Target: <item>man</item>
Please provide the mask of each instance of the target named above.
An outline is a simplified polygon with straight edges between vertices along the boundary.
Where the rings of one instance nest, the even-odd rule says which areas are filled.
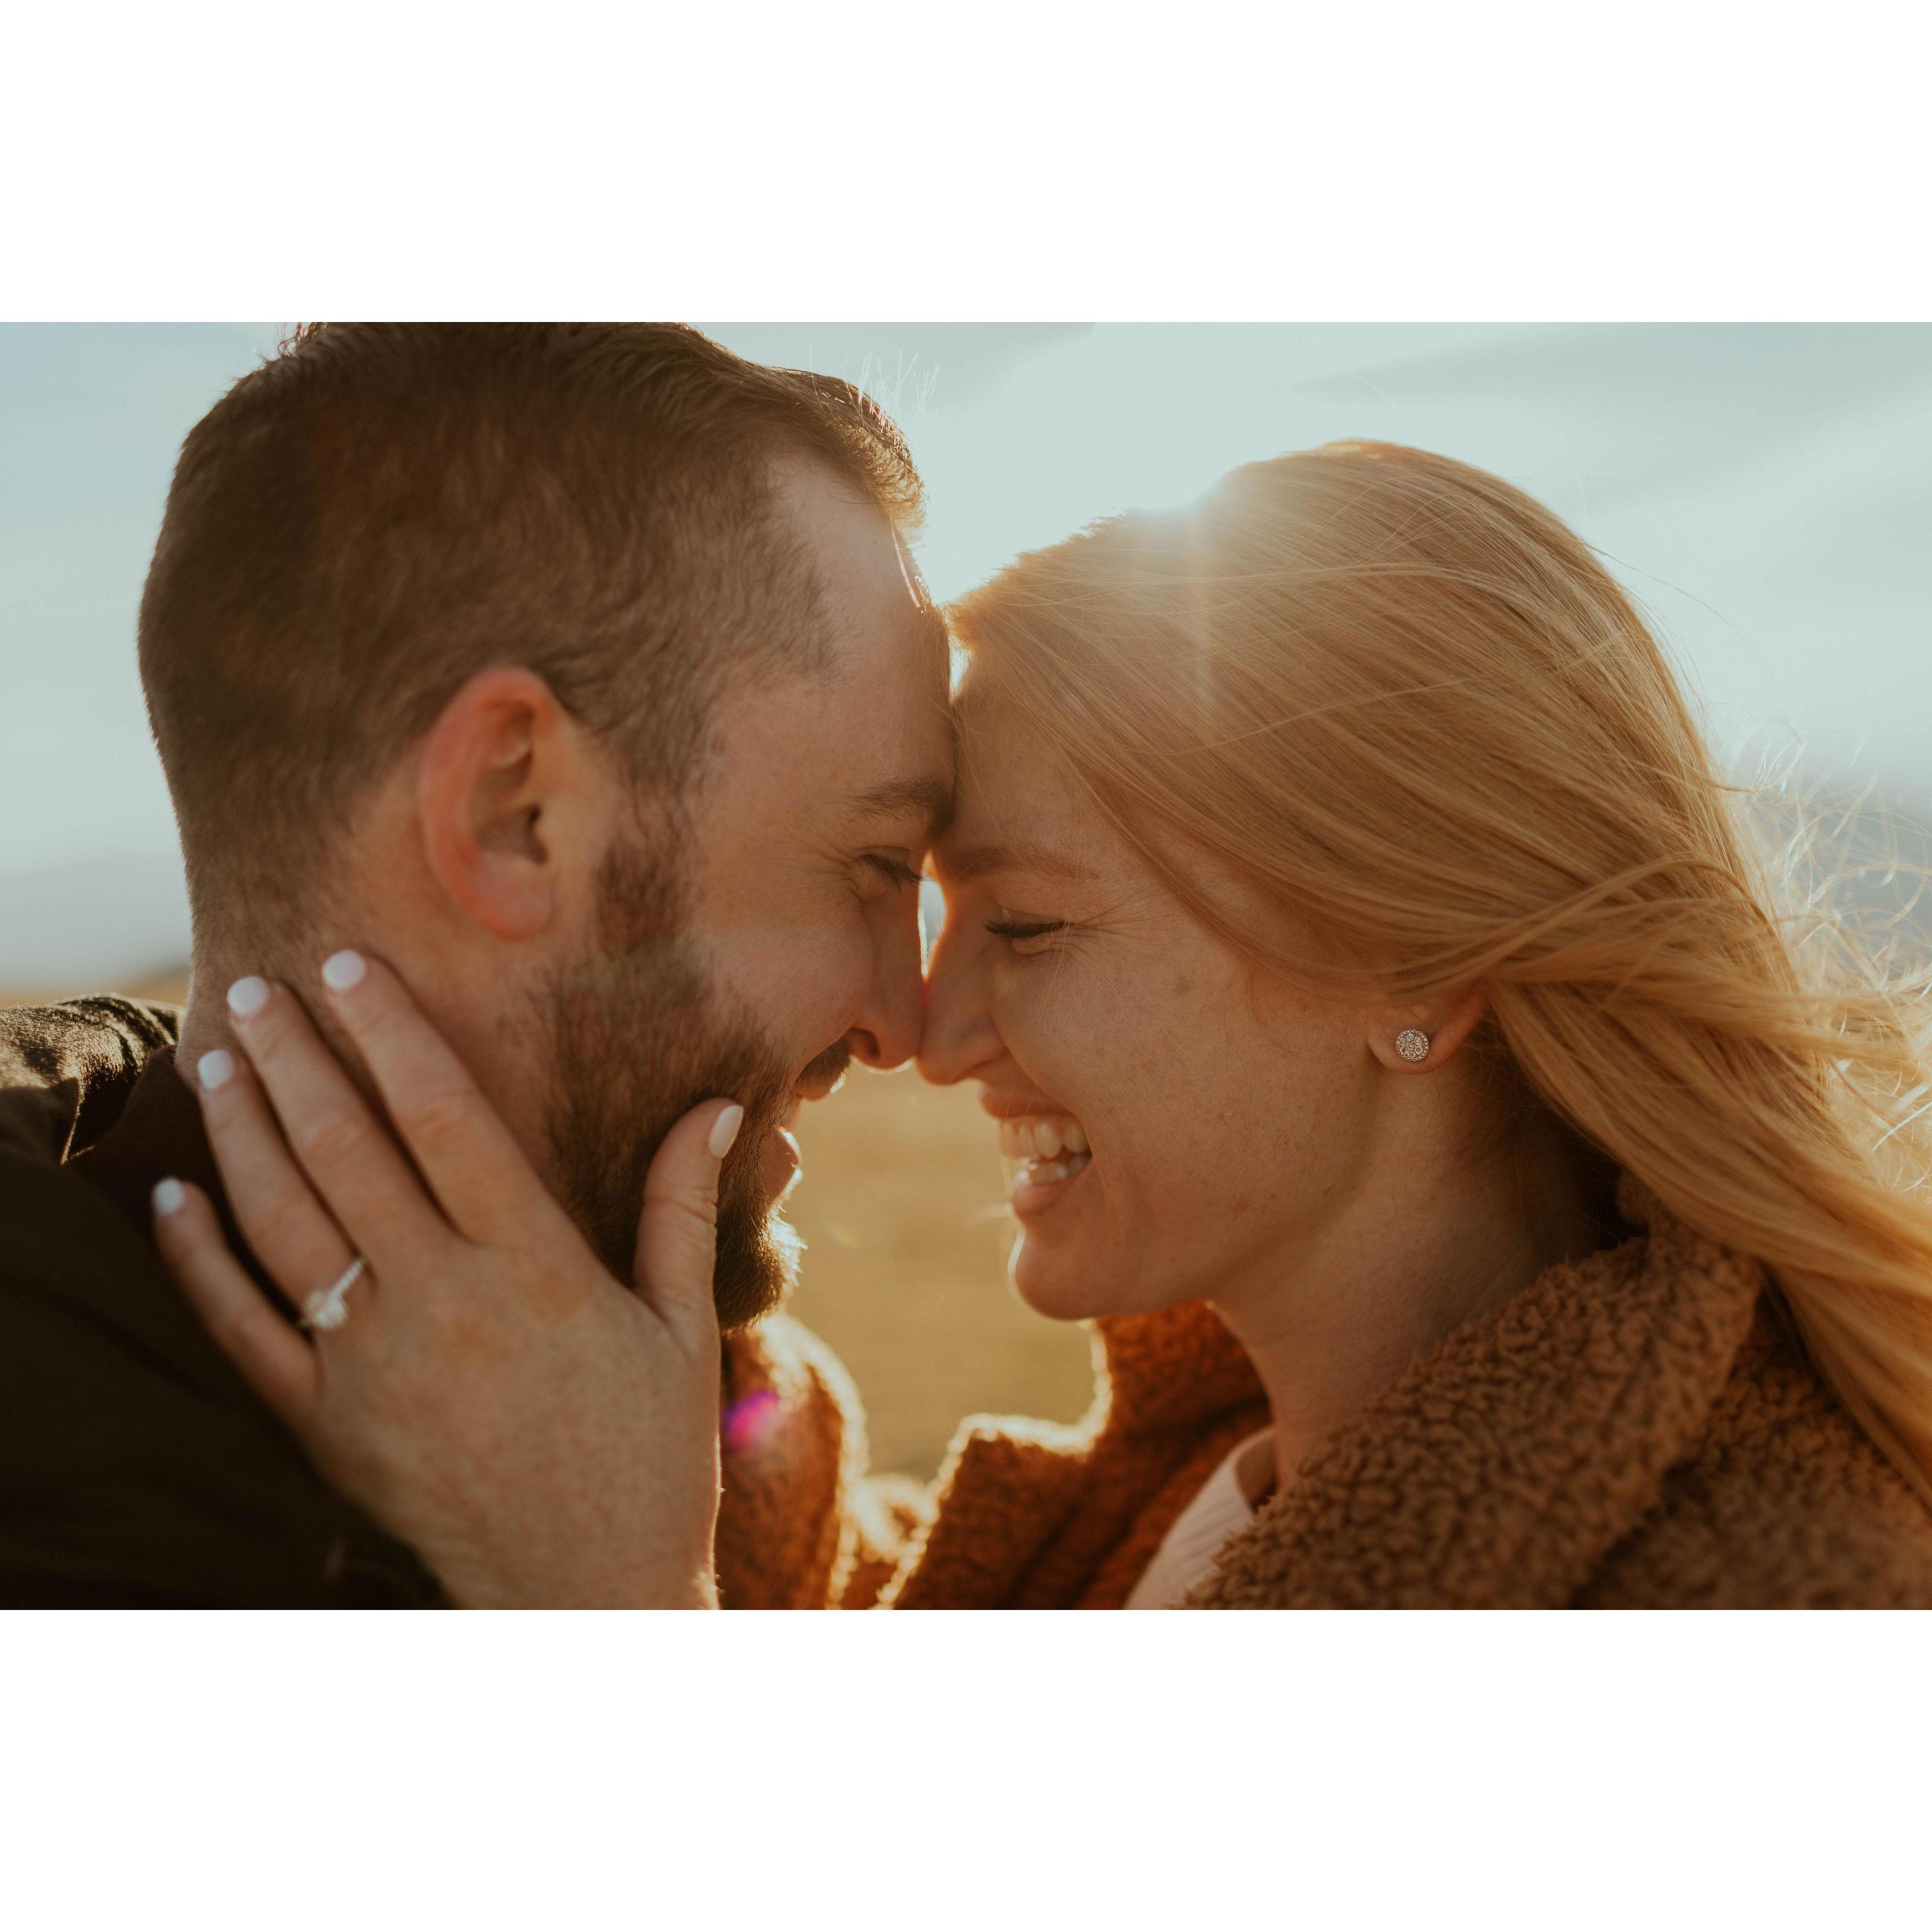
[[[920,504],[918,478],[896,430],[847,385],[746,364],[690,330],[648,326],[329,326],[302,334],[217,404],[185,442],[141,608],[141,672],[186,858],[195,947],[185,1015],[99,1001],[10,1017],[0,1040],[0,1598],[14,1602],[434,1603],[436,1579],[317,1478],[200,1330],[152,1252],[146,1197],[164,1174],[196,1180],[222,1205],[194,1098],[177,1072],[232,1045],[224,989],[251,974],[311,988],[318,962],[352,938],[397,968],[609,1271],[628,1279],[646,1167],[672,1122],[706,1095],[736,1095],[748,1115],[719,1182],[716,1294],[721,1324],[740,1332],[778,1305],[792,1263],[786,1228],[772,1212],[796,1163],[784,1126],[800,1102],[830,1092],[851,1058],[884,1068],[910,1057],[920,1028],[917,868],[950,794],[946,639],[904,548]],[[856,1418],[837,1364],[782,1318],[727,1352],[728,1408],[773,1393],[796,1410],[844,1411],[802,1450],[811,1508],[766,1430],[727,1473],[718,1568],[725,1601],[826,1600],[861,1561],[850,1520]]]

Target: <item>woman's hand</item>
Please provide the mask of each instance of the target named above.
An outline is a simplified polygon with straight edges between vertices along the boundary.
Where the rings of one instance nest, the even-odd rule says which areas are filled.
[[[634,1294],[605,1271],[456,1058],[386,967],[344,953],[325,968],[326,998],[366,1064],[416,1167],[414,1171],[286,988],[244,980],[230,994],[235,1029],[247,1054],[203,1057],[203,1118],[236,1220],[256,1258],[301,1309],[362,1257],[368,1265],[343,1297],[341,1324],[292,1329],[229,1252],[211,1202],[196,1188],[166,1180],[155,1191],[159,1247],[218,1343],[295,1434],[322,1474],[419,1552],[457,1602],[476,1605],[716,1605],[711,1555],[718,1496],[719,1342],[712,1292],[717,1174],[742,1116],[733,1102],[706,1102],[671,1129],[649,1170],[640,1216]]]

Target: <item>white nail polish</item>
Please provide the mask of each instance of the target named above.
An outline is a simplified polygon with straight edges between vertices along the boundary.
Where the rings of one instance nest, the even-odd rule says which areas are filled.
[[[235,982],[228,990],[226,1000],[231,1011],[238,1017],[247,1018],[260,1011],[270,998],[270,988],[266,980],[256,976],[248,976]]]
[[[350,990],[361,982],[367,973],[367,962],[359,953],[352,950],[344,950],[331,956],[323,964],[320,970],[325,983],[332,992],[342,992]]]
[[[172,1215],[181,1209],[186,1198],[184,1189],[178,1180],[169,1177],[158,1182],[152,1191],[152,1203],[157,1214],[164,1216]]]
[[[745,1111],[742,1105],[734,1104],[727,1108],[717,1118],[710,1133],[708,1147],[713,1157],[722,1160],[734,1143],[743,1121]]]
[[[235,1072],[235,1064],[232,1055],[225,1050],[216,1049],[202,1055],[197,1064],[197,1075],[205,1092],[212,1093],[226,1084]]]

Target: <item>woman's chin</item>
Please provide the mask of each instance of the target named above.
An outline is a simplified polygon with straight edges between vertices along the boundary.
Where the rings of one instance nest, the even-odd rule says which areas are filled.
[[[1020,1168],[1008,1166],[1009,1203],[1019,1231],[1008,1256],[1008,1280],[1016,1296],[1030,1309],[1050,1319],[1069,1322],[1147,1312],[1182,1298],[1162,1295],[1158,1282],[1149,1282],[1142,1244],[1119,1240],[1090,1160],[1084,1156],[1072,1160],[1034,1161]]]
[[[1081,1321],[1108,1311],[1091,1306],[1094,1283],[1108,1280],[1108,1271],[1094,1267],[1090,1242],[1082,1240],[1082,1224],[1088,1220],[1094,1192],[1090,1156],[1083,1153],[1004,1161],[1009,1207],[1020,1231],[1009,1256],[1008,1278],[1018,1298],[1036,1312],[1056,1320]]]
[[[1096,1284],[1109,1280],[1108,1272],[1076,1252],[1058,1252],[1060,1244],[1023,1226],[1009,1255],[1008,1278],[1017,1298],[1036,1312],[1056,1321],[1076,1322],[1124,1312],[1110,1298],[1095,1297]]]
[[[1075,1228],[1022,1224],[1008,1256],[1008,1280],[1016,1297],[1031,1310],[1049,1319],[1067,1322],[1154,1313],[1212,1292],[1195,1269],[1150,1268],[1143,1244],[1084,1240]]]

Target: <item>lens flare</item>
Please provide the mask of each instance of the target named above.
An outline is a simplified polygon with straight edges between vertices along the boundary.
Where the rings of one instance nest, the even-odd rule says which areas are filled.
[[[721,1435],[726,1450],[734,1455],[743,1456],[754,1454],[765,1444],[778,1419],[781,1404],[776,1390],[766,1388],[752,1391],[729,1406],[722,1418]]]

